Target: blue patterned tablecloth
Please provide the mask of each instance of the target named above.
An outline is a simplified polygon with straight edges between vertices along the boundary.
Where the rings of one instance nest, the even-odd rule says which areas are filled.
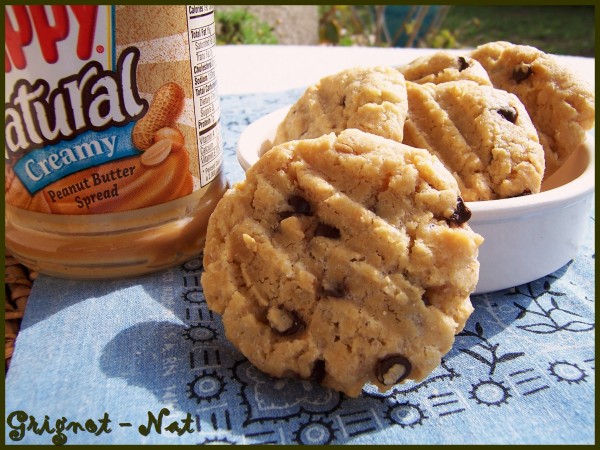
[[[201,255],[181,266],[149,276],[101,282],[67,281],[41,275],[34,284],[6,380],[5,435],[6,443],[49,444],[192,444],[215,443],[248,444],[314,444],[347,443],[408,444],[595,443],[595,272],[594,211],[590,211],[588,236],[575,260],[543,279],[505,291],[471,297],[476,309],[440,367],[423,382],[405,384],[382,395],[368,386],[360,398],[352,399],[304,381],[273,380],[258,371],[225,340],[220,317],[207,310],[200,283],[202,270]],[[238,136],[250,122],[298,98],[302,89],[282,93],[222,96],[222,119],[227,178],[234,183],[244,176],[234,153]]]

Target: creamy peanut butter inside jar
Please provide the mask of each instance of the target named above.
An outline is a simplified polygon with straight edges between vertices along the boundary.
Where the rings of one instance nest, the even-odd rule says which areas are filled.
[[[223,159],[214,51],[216,43],[213,6],[113,6],[19,5],[5,7],[5,243],[7,251],[25,265],[44,274],[72,278],[106,278],[132,276],[157,271],[189,260],[202,252],[209,217],[228,186],[222,169]]]

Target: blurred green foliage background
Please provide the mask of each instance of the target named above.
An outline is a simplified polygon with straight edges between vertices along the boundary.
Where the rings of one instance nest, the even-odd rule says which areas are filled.
[[[553,6],[487,6],[359,5],[318,5],[318,43],[325,45],[397,46],[402,47],[465,48],[496,40],[505,40],[518,44],[532,45],[550,53],[595,57],[595,7],[591,5]],[[270,24],[241,7],[237,9],[220,12],[217,8],[218,44],[278,44],[276,28],[287,24]],[[285,6],[273,6],[273,8],[285,8]]]

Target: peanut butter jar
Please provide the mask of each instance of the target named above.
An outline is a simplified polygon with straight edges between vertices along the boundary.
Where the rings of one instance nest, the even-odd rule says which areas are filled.
[[[158,6],[14,5],[5,7],[5,244],[8,251],[23,264],[42,273],[67,278],[111,278],[138,275],[164,269],[198,256],[203,249],[208,218],[227,188],[222,166],[223,156],[214,51],[216,43],[213,6]]]

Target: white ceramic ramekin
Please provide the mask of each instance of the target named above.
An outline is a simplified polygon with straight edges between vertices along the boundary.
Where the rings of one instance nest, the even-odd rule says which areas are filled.
[[[593,136],[589,136],[587,141],[575,151],[562,167],[542,184],[542,192],[528,196],[481,202],[466,202],[473,213],[468,225],[486,239],[480,248],[479,259],[481,265],[479,281],[475,293],[484,293],[512,287],[532,281],[556,271],[575,257],[586,233],[594,194],[595,180],[594,153],[595,146]]]
[[[595,149],[594,134],[589,132],[587,141],[575,151],[562,167],[544,182],[540,193],[515,198],[477,202],[466,202],[472,213],[469,224],[473,230],[483,236],[485,240],[479,250],[480,275],[475,294],[481,294],[513,287],[536,280],[561,268],[576,256],[589,225],[589,216],[594,195],[595,181],[594,155]],[[244,130],[239,139],[237,149],[237,158],[245,171],[256,162],[264,150],[270,148],[277,126],[284,119],[289,107],[275,111],[259,119]]]

